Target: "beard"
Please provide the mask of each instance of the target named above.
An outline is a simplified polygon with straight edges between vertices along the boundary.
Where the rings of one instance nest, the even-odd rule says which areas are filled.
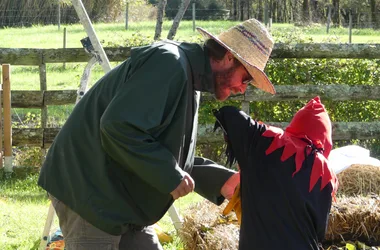
[[[215,95],[216,99],[222,101],[226,100],[229,96],[231,92],[228,86],[230,83],[234,73],[237,68],[241,65],[240,63],[235,61],[234,65],[227,69],[226,70],[213,72],[213,79],[215,87]]]

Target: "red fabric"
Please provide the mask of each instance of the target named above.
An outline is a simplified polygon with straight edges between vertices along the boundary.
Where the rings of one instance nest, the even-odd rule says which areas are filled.
[[[268,137],[274,137],[274,140],[266,151],[266,155],[268,155],[277,149],[283,147],[284,149],[281,157],[281,161],[284,161],[295,154],[296,169],[293,176],[300,170],[305,159],[305,147],[308,156],[313,150],[308,145],[313,144],[316,149],[324,149],[315,154],[315,158],[311,173],[309,191],[311,191],[317,182],[319,178],[322,178],[321,187],[321,191],[330,181],[334,190],[332,194],[334,197],[338,186],[338,181],[335,174],[328,165],[328,160],[327,160],[332,148],[332,129],[331,122],[323,104],[320,102],[320,98],[318,96],[311,100],[302,108],[296,113],[289,125],[284,131],[278,128],[269,126],[267,130],[263,133],[263,136]]]

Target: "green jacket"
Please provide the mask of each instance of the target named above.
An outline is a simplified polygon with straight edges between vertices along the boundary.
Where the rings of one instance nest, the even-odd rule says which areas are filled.
[[[178,43],[167,41],[132,49],[130,58],[101,78],[86,94],[79,102],[51,145],[40,173],[38,184],[89,222],[100,229],[114,235],[119,235],[125,232],[131,224],[141,226],[154,224],[162,217],[173,202],[170,192],[178,186],[182,179],[185,171],[193,173],[197,192],[218,205],[224,200],[220,193],[221,186],[234,172],[212,164],[203,164],[199,158],[194,166],[194,157],[197,128],[197,119],[199,100],[199,91],[212,91],[212,75],[207,53],[203,47],[196,44]],[[216,180],[211,183],[210,178]]]

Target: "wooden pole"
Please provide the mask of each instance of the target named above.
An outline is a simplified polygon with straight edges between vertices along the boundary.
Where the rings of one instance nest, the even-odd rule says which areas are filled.
[[[196,12],[195,7],[195,3],[193,3],[192,6],[192,12],[193,26],[193,32],[195,32],[196,27],[195,26]]]
[[[111,70],[111,66],[108,59],[106,54],[97,36],[89,17],[81,0],[72,0],[72,3],[85,29],[87,34],[90,39],[91,43],[99,57],[98,59],[100,64],[105,72],[107,73]]]
[[[125,25],[125,29],[128,30],[128,26],[129,12],[129,2],[127,2],[126,5],[126,18]]]
[[[57,16],[58,30],[60,30],[61,18],[61,11],[60,7],[61,8],[60,4],[60,0],[58,0],[58,4],[57,11],[57,13],[58,11]]]
[[[40,86],[40,90],[43,92],[47,90],[47,80],[46,69],[46,65],[47,64],[43,63],[39,65]],[[43,104],[43,106],[41,109],[41,126],[42,128],[46,128],[47,122],[47,108],[45,104]]]
[[[250,102],[248,101],[242,101],[242,111],[243,111],[248,115],[250,115]]]
[[[11,172],[13,171],[12,166],[12,137],[11,114],[11,98],[10,75],[10,65],[8,64],[4,64],[3,66],[2,64],[3,76],[3,104],[4,118],[3,116],[4,122],[4,160],[5,172]]]
[[[266,1],[264,9],[264,23],[267,28],[268,26],[269,19],[268,8],[268,4]]]
[[[4,168],[3,167],[3,128],[2,121],[3,117],[2,106],[1,94],[0,97],[0,169]],[[0,84],[0,90],[2,90],[2,84]],[[2,71],[3,75],[4,78],[4,71]],[[4,80],[3,78],[2,83]]]
[[[349,44],[353,43],[352,42],[352,14],[350,9],[349,14]]]
[[[270,16],[269,21],[268,29],[270,33],[272,26],[272,19]]]
[[[327,27],[326,31],[328,35],[329,33],[329,31],[331,19],[331,11],[332,9],[330,4],[328,7],[328,14],[327,23]]]
[[[63,34],[63,49],[66,49],[67,43],[67,31],[65,26]],[[63,69],[66,69],[66,64],[64,61],[63,65]]]

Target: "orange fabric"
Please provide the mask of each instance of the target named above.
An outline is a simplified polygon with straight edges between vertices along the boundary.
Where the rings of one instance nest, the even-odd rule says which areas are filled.
[[[240,189],[240,183],[236,188],[234,193],[231,199],[223,211],[223,215],[227,215],[233,211],[234,211],[238,220],[239,225],[241,225],[241,208]]]

